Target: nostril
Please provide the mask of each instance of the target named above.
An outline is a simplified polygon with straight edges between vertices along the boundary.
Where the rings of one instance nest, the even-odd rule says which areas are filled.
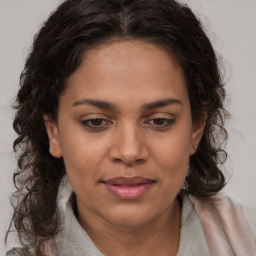
[[[135,162],[140,163],[142,163],[146,160],[144,159],[136,159]]]
[[[122,163],[128,166],[139,164],[141,164],[145,162],[145,159],[137,159],[133,161],[130,161],[119,158],[116,158],[112,160],[116,163]]]
[[[122,159],[118,158],[113,159],[114,161],[114,162],[118,163],[123,162]]]

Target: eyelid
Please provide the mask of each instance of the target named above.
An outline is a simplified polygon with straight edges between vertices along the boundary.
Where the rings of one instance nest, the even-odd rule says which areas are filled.
[[[79,118],[81,119],[85,118],[83,119],[110,119],[110,118],[107,114],[99,112],[100,113],[96,112],[89,112],[89,113],[81,115]]]
[[[147,119],[152,118],[150,119],[159,118],[173,118],[175,117],[174,113],[166,112],[151,112],[145,115],[146,120]]]
[[[101,114],[86,114],[88,115],[84,115],[80,120],[81,125],[85,128],[91,131],[102,131],[106,129],[111,125],[114,123],[109,119],[109,118],[104,115],[104,116]],[[98,125],[93,125],[92,122],[94,121],[102,121],[102,123]]]
[[[99,121],[100,120],[106,123],[113,123],[103,118],[90,118],[88,119],[81,120],[81,123],[87,123],[93,121]]]
[[[169,113],[155,113],[147,115],[143,122],[144,124],[148,125],[154,129],[160,130],[164,130],[169,128],[176,122],[176,118],[173,114]],[[157,120],[162,120],[163,122],[163,124],[159,124],[159,125],[153,122]]]
[[[166,122],[166,124],[165,125],[161,125],[153,124],[151,125],[160,126],[158,127],[163,126],[168,126],[174,123],[175,121],[175,119],[171,118],[153,118],[151,119],[145,123],[150,123],[152,121],[158,120],[162,120]]]

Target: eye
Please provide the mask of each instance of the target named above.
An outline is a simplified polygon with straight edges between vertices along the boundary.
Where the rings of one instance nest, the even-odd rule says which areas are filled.
[[[153,128],[158,128],[162,129],[167,128],[173,124],[175,123],[175,119],[163,118],[154,118],[150,120],[147,123],[153,126]]]
[[[111,122],[102,118],[96,118],[92,119],[82,120],[81,123],[84,127],[92,129],[103,129],[112,124]]]

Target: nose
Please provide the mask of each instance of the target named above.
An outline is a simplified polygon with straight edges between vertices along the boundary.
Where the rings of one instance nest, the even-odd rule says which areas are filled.
[[[147,147],[145,138],[136,126],[131,124],[129,125],[125,125],[117,129],[113,139],[112,144],[109,155],[112,161],[125,164],[127,166],[132,166],[137,164],[144,163],[147,159],[149,155],[149,152]]]

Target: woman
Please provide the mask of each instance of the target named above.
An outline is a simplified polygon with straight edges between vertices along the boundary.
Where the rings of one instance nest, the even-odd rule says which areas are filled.
[[[255,215],[251,212],[242,212],[241,207],[219,193],[226,183],[221,167],[227,157],[221,143],[226,139],[224,121],[228,114],[224,108],[225,93],[214,51],[198,20],[188,7],[171,0],[142,0],[132,1],[110,0],[68,0],[63,3],[50,17],[38,33],[21,77],[21,87],[18,93],[14,128],[18,135],[13,147],[19,151],[18,171],[13,175],[17,190],[13,197],[14,211],[12,223],[17,231],[22,248],[13,249],[7,255],[161,255],[255,255]]]

